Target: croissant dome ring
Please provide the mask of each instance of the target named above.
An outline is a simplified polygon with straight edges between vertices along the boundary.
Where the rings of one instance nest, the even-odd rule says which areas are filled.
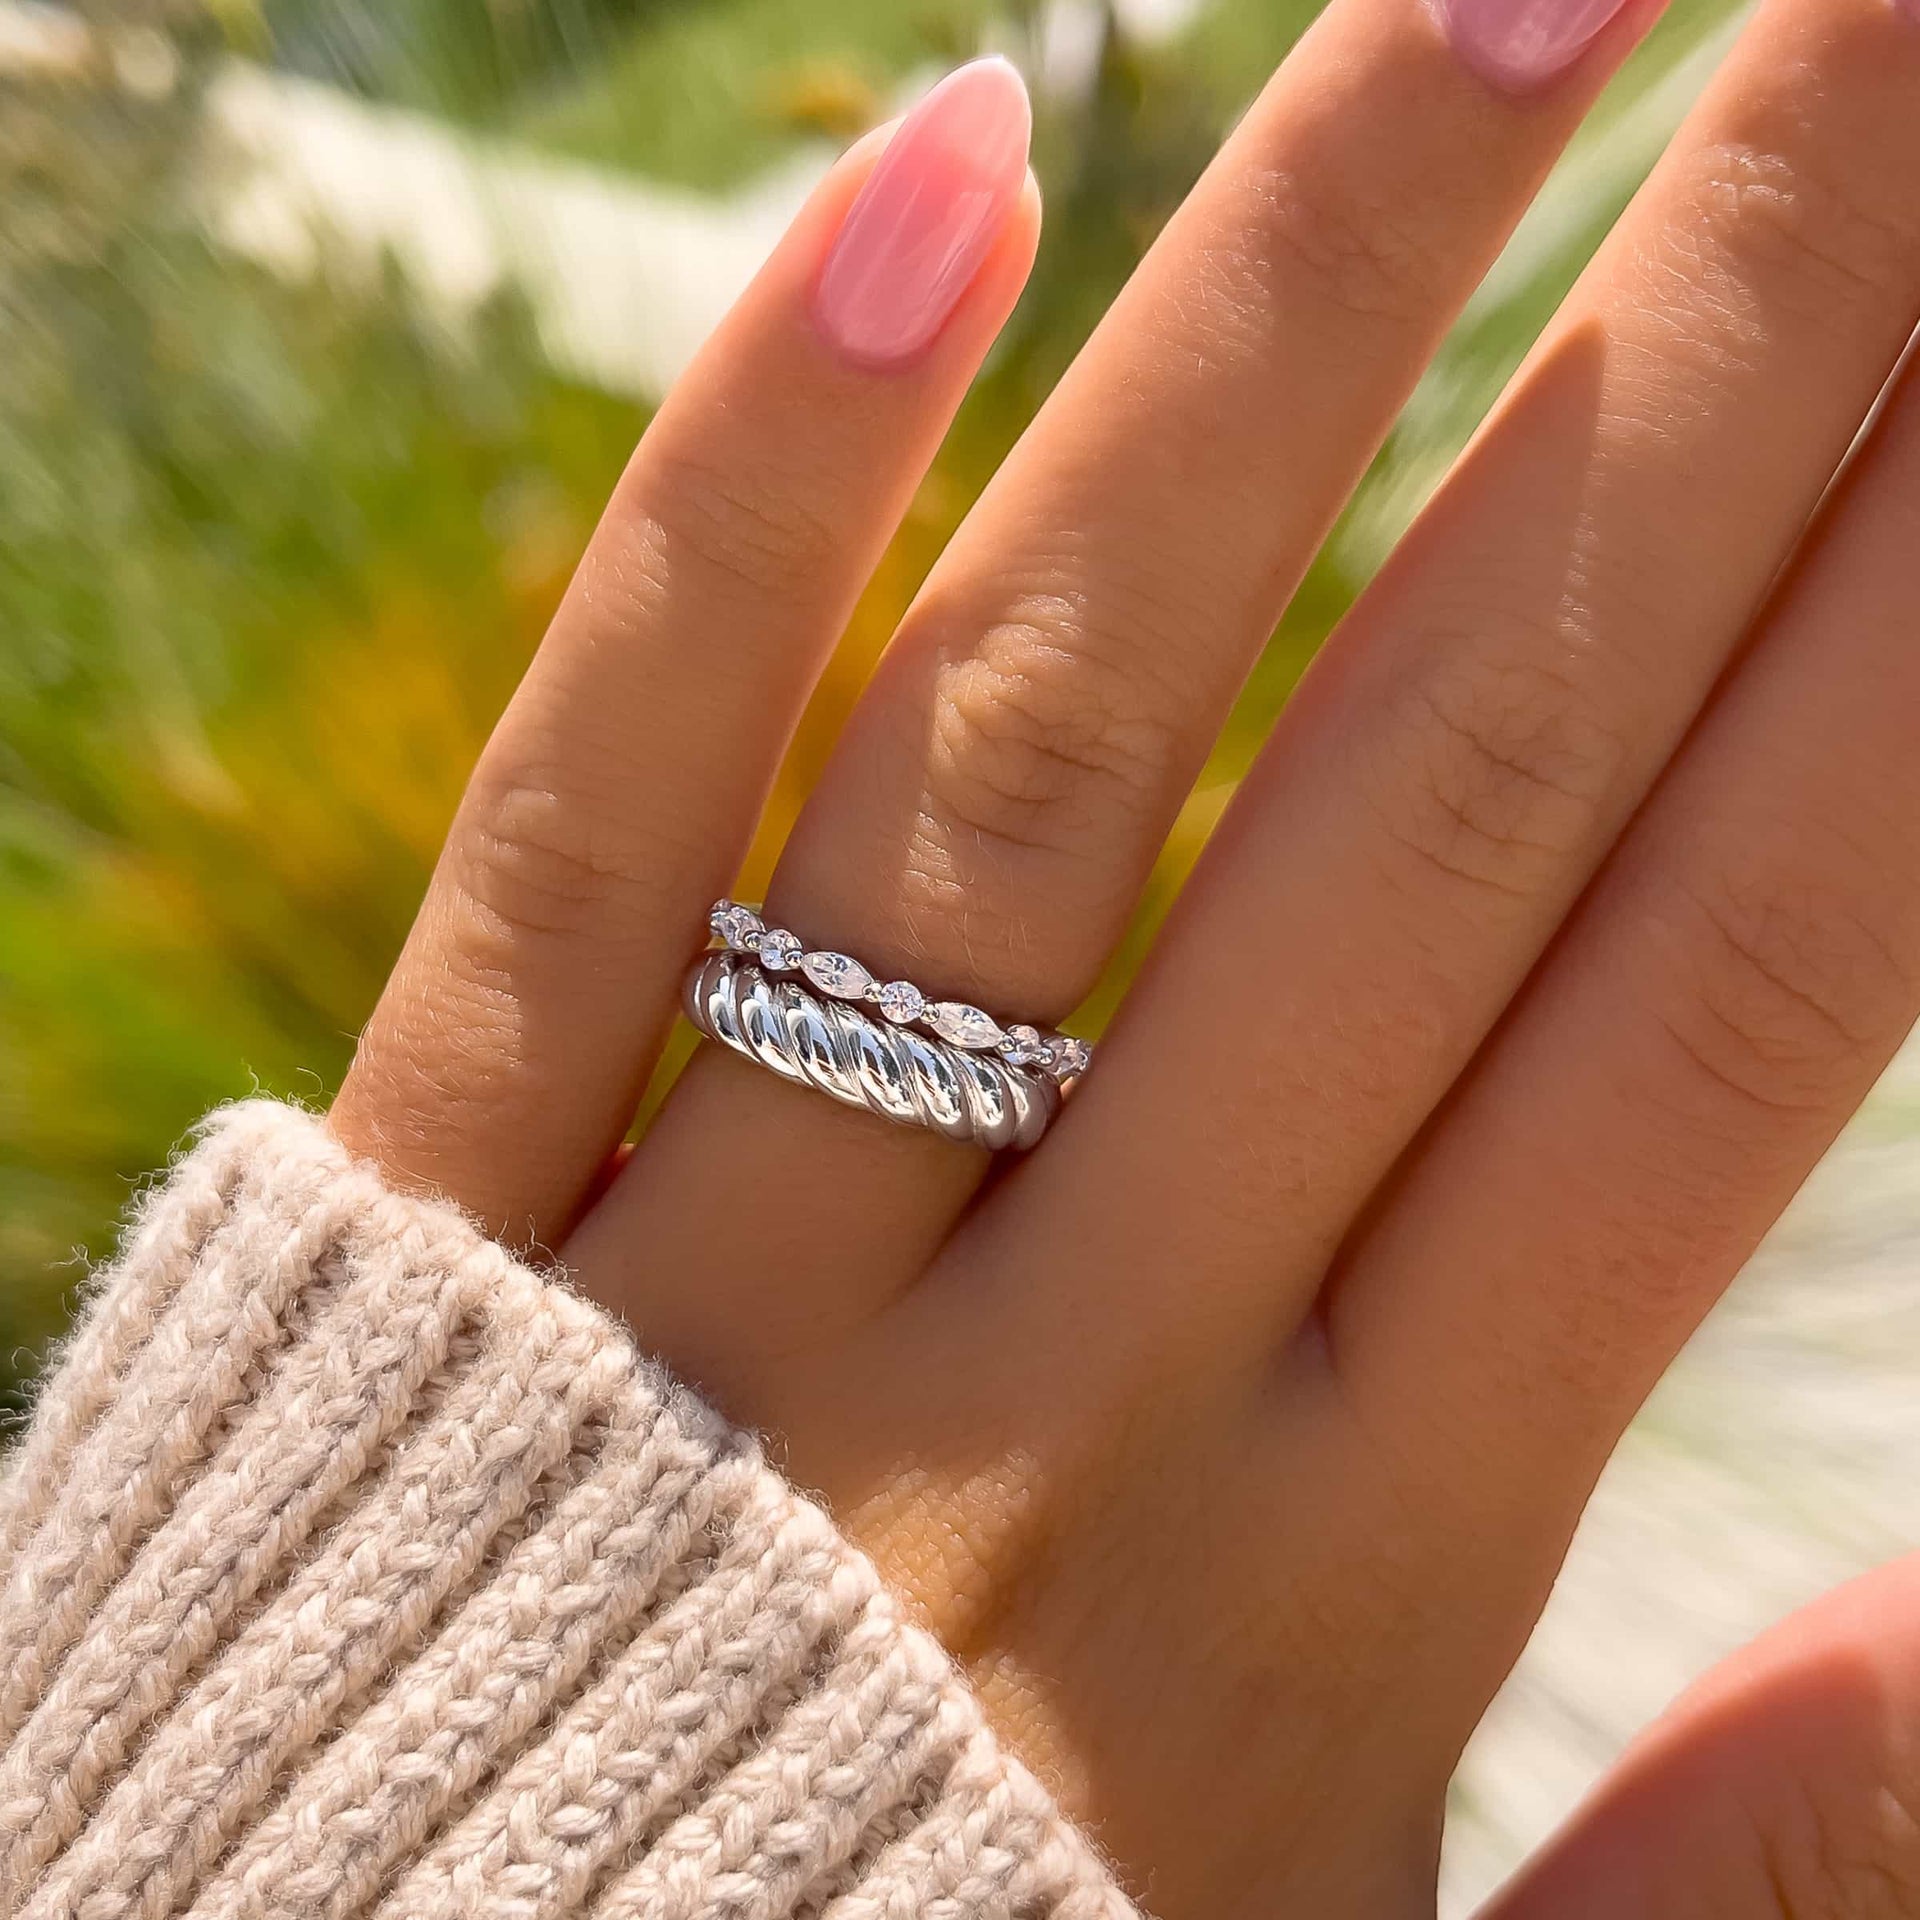
[[[709,928],[721,947],[696,960],[686,983],[686,1011],[701,1033],[790,1080],[891,1119],[995,1150],[1035,1145],[1058,1111],[1064,1092],[1091,1064],[1086,1042],[1019,1022],[1003,1026],[977,1006],[929,999],[908,980],[882,981],[851,955],[807,948],[792,932],[767,926],[753,908],[723,900],[712,911]]]

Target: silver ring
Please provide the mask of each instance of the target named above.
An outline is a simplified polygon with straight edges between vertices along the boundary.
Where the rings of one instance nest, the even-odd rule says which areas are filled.
[[[993,1053],[973,1051],[865,1014],[852,1004],[818,995],[795,980],[774,978],[741,953],[726,950],[705,954],[689,972],[684,998],[687,1014],[700,1033],[789,1080],[901,1124],[920,1126],[994,1150],[1022,1150],[1035,1145],[1057,1114],[1063,1097],[1061,1084],[1049,1073],[1017,1066]]]
[[[723,898],[710,909],[709,926],[712,937],[731,952],[755,961],[767,976],[801,974],[824,1001],[871,1004],[890,1026],[918,1027],[968,1053],[994,1055],[1015,1068],[1037,1068],[1063,1086],[1082,1076],[1092,1064],[1092,1050],[1087,1041],[1017,1022],[1003,1026],[981,1008],[965,1002],[929,999],[913,982],[902,979],[882,981],[856,959],[837,951],[810,949],[790,930],[768,926],[753,907]]]

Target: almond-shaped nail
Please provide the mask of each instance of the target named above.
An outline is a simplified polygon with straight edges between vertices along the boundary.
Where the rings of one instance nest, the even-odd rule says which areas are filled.
[[[1441,8],[1454,46],[1468,66],[1502,91],[1525,94],[1540,89],[1572,65],[1623,7],[1624,0],[1441,0]]]
[[[897,368],[912,362],[931,345],[978,272],[1019,199],[1025,182],[1031,124],[1029,100],[1018,72],[1004,59],[974,61],[947,76],[904,118],[848,211],[815,284],[814,321],[828,342],[847,359],[866,368]]]

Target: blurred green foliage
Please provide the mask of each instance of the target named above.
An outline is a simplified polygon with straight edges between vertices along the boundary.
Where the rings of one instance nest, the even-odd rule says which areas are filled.
[[[1034,9],[966,0],[351,0],[118,0],[92,7],[93,54],[61,70],[0,74],[0,1093],[0,1390],[60,1325],[84,1256],[103,1250],[130,1189],[207,1105],[258,1086],[321,1100],[336,1081],[408,922],[467,767],[519,672],[645,415],[557,377],[511,297],[457,328],[433,315],[396,271],[370,276],[332,262],[293,285],[219,250],[189,211],[212,168],[202,86],[222,61],[242,56],[583,160],[708,187],[746,180],[807,140],[845,137],[883,113],[899,82],[994,41],[1033,58],[1045,24]],[[1312,16],[1309,0],[1215,0],[1176,38],[1142,46],[1107,20],[1092,85],[1042,102],[1035,160],[1048,194],[1047,238],[1032,286],[866,596],[784,773],[754,865],[762,875],[843,714],[925,569],[1247,97]],[[1723,11],[1719,0],[1684,0],[1604,106],[1568,168],[1459,329],[1277,634],[1191,804],[1094,1016],[1103,1010],[1301,668],[1485,406],[1650,160],[1693,82],[1686,64]]]

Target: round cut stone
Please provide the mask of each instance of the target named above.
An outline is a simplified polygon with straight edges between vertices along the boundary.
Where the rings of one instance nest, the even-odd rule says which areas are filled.
[[[920,1019],[926,1004],[920,990],[911,983],[903,980],[894,980],[880,986],[876,1003],[883,1017],[893,1024],[907,1024]]]
[[[792,932],[782,929],[768,929],[762,933],[757,944],[758,957],[762,967],[769,972],[784,972],[792,970],[798,965],[803,951],[803,943]]]
[[[826,994],[842,1000],[862,1000],[873,983],[872,976],[864,966],[847,955],[829,952],[807,952],[800,961],[800,969],[810,982]]]
[[[998,1024],[979,1008],[964,1003],[938,1002],[926,1007],[922,1018],[935,1033],[952,1044],[970,1050],[990,1049],[998,1046],[1005,1036]]]
[[[1037,1029],[1027,1024],[1015,1023],[1007,1027],[999,1050],[1003,1058],[1012,1066],[1043,1065],[1049,1057],[1045,1041]]]
[[[764,927],[758,916],[749,909],[736,903],[721,900],[712,910],[709,924],[714,935],[735,952],[755,952]]]

